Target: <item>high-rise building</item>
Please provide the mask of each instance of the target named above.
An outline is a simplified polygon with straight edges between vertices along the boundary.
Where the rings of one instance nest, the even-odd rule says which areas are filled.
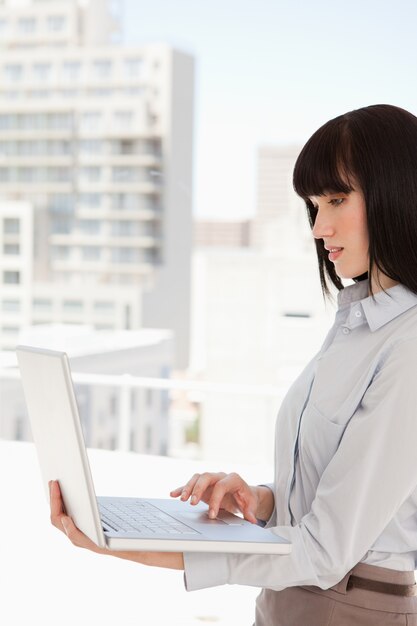
[[[277,252],[290,251],[294,245],[298,246],[298,251],[308,252],[312,250],[311,234],[309,228],[304,204],[294,192],[292,178],[294,165],[301,148],[295,145],[282,146],[264,145],[258,149],[257,168],[257,193],[256,212],[252,226],[252,245],[259,249],[268,250]]]
[[[177,367],[185,367],[188,361],[190,288],[193,93],[193,58],[162,44],[130,48],[112,44],[117,24],[105,0],[32,1],[26,2],[0,2],[0,194],[6,202],[27,202],[33,206],[33,284],[50,285],[50,291],[78,290],[80,301],[100,290],[100,300],[109,302],[116,298],[123,304],[124,314],[115,317],[114,327],[134,328],[141,324],[149,327],[173,329],[175,335]],[[83,320],[81,309],[89,308],[78,304],[78,323]],[[55,321],[46,312],[44,322]]]

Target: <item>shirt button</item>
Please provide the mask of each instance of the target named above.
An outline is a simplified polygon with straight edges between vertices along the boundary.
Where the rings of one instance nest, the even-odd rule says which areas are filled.
[[[356,311],[355,313],[356,317],[361,317],[362,315],[360,311]]]
[[[343,328],[342,332],[345,334],[349,334],[350,330],[349,329],[345,327],[346,328]]]

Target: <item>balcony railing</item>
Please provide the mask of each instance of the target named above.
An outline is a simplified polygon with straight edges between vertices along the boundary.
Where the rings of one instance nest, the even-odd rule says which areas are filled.
[[[286,390],[270,385],[246,385],[132,376],[128,374],[120,375],[111,375],[84,373],[72,373],[87,445],[91,447],[106,448],[125,452],[132,451],[166,455],[183,458],[229,460],[241,461],[250,458],[253,462],[272,463],[275,421],[278,408]],[[2,369],[0,373],[0,385],[8,383],[6,389],[2,389],[2,405],[0,409],[0,438],[30,440],[25,406],[18,371],[14,369]],[[6,425],[15,416],[21,421],[24,414],[24,422],[15,426],[16,435],[12,427],[7,430]]]

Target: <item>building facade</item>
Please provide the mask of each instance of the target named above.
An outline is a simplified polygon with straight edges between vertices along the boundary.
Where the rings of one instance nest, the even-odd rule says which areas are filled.
[[[0,4],[0,188],[5,201],[28,201],[33,207],[33,281],[57,289],[101,290],[101,298],[107,289],[109,299],[125,292],[125,311],[130,308],[133,293],[137,302],[125,316],[125,328],[135,328],[140,323],[150,327],[172,328],[176,336],[176,363],[183,367],[187,364],[190,291],[192,152],[194,70],[192,57],[163,45],[129,48],[110,44],[116,23],[103,0],[92,0],[81,5],[74,2],[30,2],[23,6],[7,3]]]

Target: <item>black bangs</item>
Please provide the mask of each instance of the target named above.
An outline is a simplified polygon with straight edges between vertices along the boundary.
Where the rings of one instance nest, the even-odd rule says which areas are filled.
[[[317,131],[313,135],[304,146],[296,162],[293,175],[293,185],[297,194],[307,202],[308,196],[320,196],[327,192],[335,192],[350,193],[354,188],[352,182],[354,175],[352,171],[350,153],[350,140],[348,128],[343,115],[328,122]]]

